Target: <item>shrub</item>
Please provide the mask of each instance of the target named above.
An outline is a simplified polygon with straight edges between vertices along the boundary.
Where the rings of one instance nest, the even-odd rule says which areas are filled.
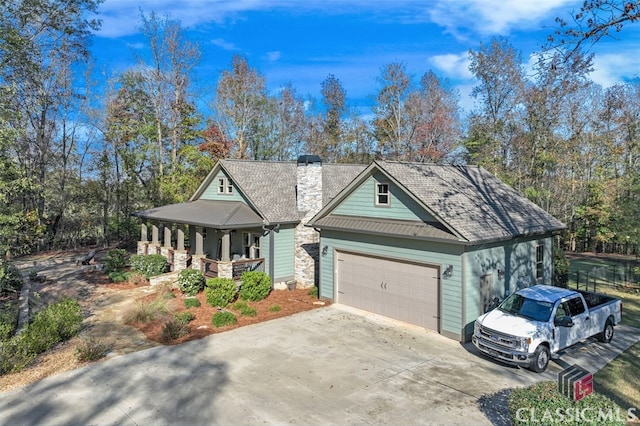
[[[199,299],[198,299],[194,297],[191,297],[186,299],[185,298],[184,303],[186,308],[198,307],[201,305]]]
[[[4,260],[0,259],[0,293],[11,292],[16,293],[20,291],[23,284],[23,280],[20,271],[12,264]]]
[[[125,249],[111,249],[107,254],[104,261],[104,271],[109,274],[111,279],[111,273],[116,272],[123,271],[126,267],[129,260],[129,255]]]
[[[233,304],[232,309],[238,311],[239,311],[249,306],[247,304],[245,301],[237,301],[237,302]]]
[[[37,354],[44,352],[60,342],[68,339],[76,334],[80,331],[83,319],[81,309],[77,301],[72,299],[64,299],[59,302],[48,306],[36,314],[33,320],[19,337],[23,342],[25,350],[30,353]]]
[[[131,267],[131,271],[143,274],[148,279],[151,277],[165,273],[168,268],[168,263],[164,256],[157,254],[152,255],[132,255],[130,259]]]
[[[158,298],[153,301],[148,303],[142,302],[138,302],[136,307],[124,313],[124,322],[127,324],[150,322],[160,315],[164,315],[168,312],[165,300]]]
[[[222,311],[224,312],[219,312],[215,313],[212,317],[211,323],[216,327],[222,327],[228,325],[236,324],[237,320],[236,316],[232,313],[227,311]]]
[[[129,280],[130,275],[128,272],[122,271],[112,271],[114,272],[109,272],[108,276],[111,282],[115,283],[126,282]]]
[[[240,291],[240,297],[245,300],[252,301],[257,301],[265,299],[271,291],[271,282],[270,277],[266,273],[258,271],[250,271],[248,272],[244,272],[241,276],[242,285]]]
[[[235,299],[237,290],[235,282],[229,278],[222,278],[218,277],[209,279],[206,281],[205,296],[209,305],[215,307],[225,307]]]
[[[0,342],[0,375],[19,371],[25,368],[35,358],[37,354],[29,351],[22,336],[16,336],[5,342]]]
[[[281,309],[280,305],[277,304],[269,306],[268,310],[271,312],[277,312],[281,310]]]
[[[146,277],[142,274],[138,272],[130,272],[129,275],[128,281],[133,284],[136,285],[144,285],[148,284],[148,281]]]
[[[535,423],[544,424],[572,425],[576,424],[576,413],[584,413],[588,418],[594,420],[590,423],[601,425],[625,425],[624,419],[616,419],[616,412],[623,413],[622,417],[626,417],[626,413],[611,400],[603,395],[593,393],[576,402],[568,398],[557,391],[557,382],[541,382],[529,387],[516,389],[510,394],[508,406],[513,426],[527,425]],[[598,418],[599,411],[605,415],[612,412],[614,417]],[[564,415],[562,419],[559,414]]]
[[[91,338],[85,338],[76,346],[75,353],[76,359],[80,361],[95,361],[107,355],[105,354],[110,353],[112,346],[99,339]]]
[[[194,319],[195,319],[195,315],[191,312],[186,311],[184,312],[176,313],[174,314],[174,318],[178,321],[184,324],[188,324],[190,322]]]
[[[166,322],[163,326],[162,333],[162,340],[165,342],[170,342],[188,334],[189,330],[188,322],[186,323],[179,320],[174,317]]]
[[[0,305],[0,341],[5,341],[9,339],[15,332],[17,325],[19,314],[19,300],[14,300],[5,302]]]
[[[318,298],[318,287],[316,286],[314,286],[309,289],[308,294],[309,296],[314,298]]]
[[[255,308],[248,306],[244,306],[240,311],[241,315],[244,316],[251,317],[255,317],[257,316],[257,312]]]
[[[204,275],[201,270],[191,269],[184,269],[179,272],[178,279],[178,287],[181,291],[187,295],[192,296],[203,290],[205,283]]]

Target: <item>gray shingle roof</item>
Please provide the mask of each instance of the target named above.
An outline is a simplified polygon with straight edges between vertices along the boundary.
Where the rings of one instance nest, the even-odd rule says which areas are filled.
[[[564,224],[485,170],[476,166],[451,166],[416,163],[385,162],[381,161],[376,163],[418,200],[422,202],[435,216],[470,242],[477,242],[504,239],[519,236],[541,234],[565,229]]]
[[[367,168],[367,165],[359,164],[325,164],[323,167],[323,206],[329,202],[350,183],[363,171]]]

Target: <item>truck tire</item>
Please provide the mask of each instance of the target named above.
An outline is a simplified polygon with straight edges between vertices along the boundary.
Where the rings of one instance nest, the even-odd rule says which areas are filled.
[[[597,338],[600,342],[605,343],[610,343],[613,337],[614,333],[614,328],[612,320],[608,318],[605,324],[604,329],[601,333],[597,335]]]
[[[537,373],[541,373],[545,371],[548,365],[550,358],[550,352],[548,348],[544,345],[539,345],[535,351],[530,363],[529,369]]]

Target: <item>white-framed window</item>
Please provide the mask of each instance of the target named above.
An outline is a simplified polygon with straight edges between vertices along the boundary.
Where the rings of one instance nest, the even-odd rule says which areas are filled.
[[[226,177],[220,177],[222,178],[218,178],[218,194],[229,194],[233,193],[233,183],[231,179]]]
[[[375,204],[377,206],[389,206],[390,202],[389,195],[389,183],[376,183]]]
[[[544,278],[544,244],[540,244],[536,246],[536,280],[540,280]]]
[[[260,241],[261,233],[255,233],[243,232],[243,239],[242,237],[243,245],[243,253],[245,257],[251,259],[255,259],[260,257]]]

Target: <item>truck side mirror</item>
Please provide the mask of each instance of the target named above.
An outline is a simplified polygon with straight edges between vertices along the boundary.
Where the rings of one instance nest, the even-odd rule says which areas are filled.
[[[571,317],[567,316],[562,316],[558,318],[555,318],[554,323],[556,326],[563,327],[571,327],[575,324],[572,321]]]

